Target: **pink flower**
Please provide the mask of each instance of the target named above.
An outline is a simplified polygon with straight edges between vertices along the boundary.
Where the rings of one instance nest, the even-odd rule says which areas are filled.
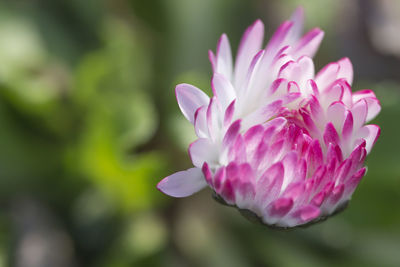
[[[217,47],[217,54],[209,53],[214,73],[211,83],[214,96],[210,98],[196,87],[186,84],[176,86],[177,100],[183,114],[194,126],[198,139],[190,145],[189,152],[194,168],[176,173],[163,179],[157,186],[160,191],[175,197],[186,197],[208,186],[213,190],[215,197],[225,203],[257,216],[265,224],[280,227],[292,227],[320,220],[344,208],[366,171],[364,160],[379,136],[380,130],[377,125],[364,125],[380,112],[380,104],[373,92],[368,90],[351,93],[353,74],[352,63],[346,58],[328,65],[315,75],[312,59],[323,37],[323,32],[315,28],[300,39],[304,13],[299,8],[289,21],[284,22],[275,33],[265,48],[261,49],[263,34],[263,25],[259,20],[247,29],[241,41],[235,64],[233,68],[230,46],[226,35],[222,35]]]

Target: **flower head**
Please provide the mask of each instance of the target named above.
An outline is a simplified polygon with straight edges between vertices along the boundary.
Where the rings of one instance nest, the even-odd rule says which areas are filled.
[[[246,30],[240,44],[234,66],[228,39],[224,33],[218,42],[216,54],[208,52],[214,73],[211,82],[213,94],[211,98],[194,86],[182,83],[176,87],[177,100],[183,114],[194,126],[198,139],[190,145],[189,152],[194,168],[176,173],[163,179],[158,185],[158,189],[167,194],[176,197],[188,196],[209,185],[216,197],[225,203],[250,212],[258,217],[265,224],[280,227],[292,227],[320,220],[338,211],[346,205],[366,171],[364,160],[379,136],[380,130],[377,125],[364,125],[379,113],[380,105],[374,93],[368,89],[352,93],[353,68],[349,59],[344,58],[325,67],[315,75],[312,57],[316,52],[324,34],[320,29],[313,29],[300,38],[303,21],[303,9],[297,9],[291,19],[280,26],[264,49],[260,48],[263,41],[263,23],[258,20]]]

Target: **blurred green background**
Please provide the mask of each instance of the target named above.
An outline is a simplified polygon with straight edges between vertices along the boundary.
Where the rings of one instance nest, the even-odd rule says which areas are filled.
[[[224,267],[273,266],[400,266],[400,143],[399,139],[400,93],[400,2],[396,0],[279,0],[274,1],[206,0],[0,0],[0,266],[44,267],[85,266],[113,267],[134,266],[219,266]],[[369,88],[375,91],[382,103],[382,112],[374,122],[382,127],[382,134],[367,162],[369,172],[358,188],[348,209],[339,215],[319,225],[287,232],[279,232],[248,222],[233,209],[222,206],[213,201],[209,189],[187,199],[173,199],[161,194],[154,188],[160,179],[176,171],[191,167],[186,147],[194,138],[193,129],[180,113],[175,99],[174,88],[177,83],[191,83],[209,92],[211,71],[206,50],[214,49],[221,33],[227,32],[235,51],[244,29],[259,17],[265,22],[267,38],[300,4],[306,9],[306,30],[319,25],[325,32],[325,38],[315,60],[318,69],[329,62],[347,56],[353,61],[355,72],[354,90]]]

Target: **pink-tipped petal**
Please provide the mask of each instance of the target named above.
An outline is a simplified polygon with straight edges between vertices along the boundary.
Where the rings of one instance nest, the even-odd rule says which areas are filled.
[[[318,49],[321,42],[324,36],[324,32],[318,28],[315,28],[310,31],[300,39],[300,41],[295,45],[294,50],[294,57],[297,58],[304,55],[309,57],[313,57]]]
[[[354,130],[356,131],[362,127],[366,122],[366,120],[368,112],[368,105],[365,99],[362,99],[357,102],[354,105],[351,110],[353,116],[354,122]]]
[[[346,57],[338,61],[339,67],[338,78],[345,78],[350,85],[352,84],[353,80],[353,67],[351,61]]]
[[[283,46],[288,38],[290,31],[293,26],[293,22],[289,21],[285,21],[280,25],[271,38],[265,49],[267,54],[274,56]]]
[[[245,32],[241,40],[238,51],[236,59],[234,76],[235,78],[234,82],[235,88],[240,88],[244,82],[247,72],[249,66],[252,59],[260,49],[263,41],[264,33],[264,25],[260,20],[256,20]]]
[[[315,78],[315,82],[317,83],[318,87],[321,91],[322,92],[326,89],[337,79],[337,75],[339,71],[339,64],[335,62],[327,65],[318,72]]]
[[[224,121],[223,123],[225,128],[229,127],[230,122],[231,123],[234,116],[235,110],[235,106],[236,100],[233,100],[226,109],[225,112],[224,117]]]
[[[293,26],[291,30],[288,43],[291,44],[292,44],[297,41],[300,37],[303,31],[304,21],[304,10],[302,7],[298,7],[293,13],[290,19],[293,23]]]
[[[364,139],[366,142],[366,150],[368,154],[371,150],[373,146],[379,137],[380,135],[380,127],[376,125],[374,125],[370,124],[372,125],[367,125],[362,127],[359,132],[358,135],[359,137]]]

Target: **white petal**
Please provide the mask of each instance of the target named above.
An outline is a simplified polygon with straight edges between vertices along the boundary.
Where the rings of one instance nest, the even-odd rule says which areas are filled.
[[[352,84],[353,80],[353,67],[351,61],[347,58],[343,58],[337,62],[339,65],[338,79],[343,78],[345,78],[350,85]]]
[[[235,88],[240,88],[245,79],[251,61],[256,54],[260,50],[263,41],[264,31],[264,27],[263,23],[259,20],[258,20],[250,26],[245,32],[241,40],[238,51],[235,65],[234,84]]]
[[[178,104],[184,116],[193,124],[194,122],[194,114],[198,108],[209,103],[209,97],[202,91],[196,87],[188,84],[180,84],[176,86],[175,92]]]
[[[223,75],[216,73],[215,73],[212,79],[211,83],[214,95],[216,96],[218,101],[221,105],[223,111],[227,110],[226,109],[232,101],[236,98],[236,94],[234,89],[232,85],[229,80],[224,77]]]
[[[165,178],[157,184],[157,188],[162,192],[168,195],[175,197],[184,197],[189,196],[199,191],[204,188],[207,184],[202,173],[201,169],[197,168],[192,168],[185,171],[181,171],[173,174]]]
[[[218,157],[218,152],[216,148],[216,145],[212,143],[209,139],[205,138],[201,138],[190,144],[189,148],[189,152],[193,165],[199,168],[201,168],[205,162],[212,166],[217,163]]]
[[[217,46],[217,50],[215,60],[216,58],[216,68],[213,72],[219,73],[223,75],[229,80],[231,80],[232,74],[232,55],[230,46],[228,38],[225,33],[223,34],[220,39]]]

